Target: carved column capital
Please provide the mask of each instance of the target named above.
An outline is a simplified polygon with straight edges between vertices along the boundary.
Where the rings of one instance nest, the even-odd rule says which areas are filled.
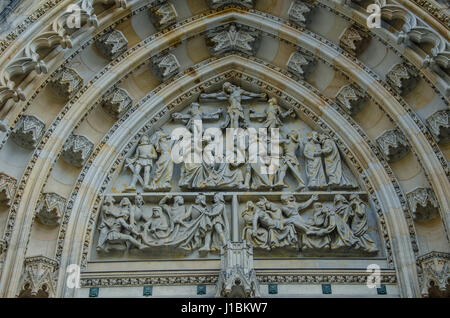
[[[40,202],[37,209],[37,217],[40,222],[45,225],[50,226],[54,226],[58,225],[61,218],[64,212],[66,202],[65,198],[55,193],[43,193]]]
[[[358,87],[352,84],[348,84],[340,88],[336,96],[336,100],[345,111],[347,111],[350,115],[354,115],[358,113],[366,103],[366,94]]]
[[[24,262],[24,270],[22,278],[21,288],[19,292],[19,297],[35,297],[50,298],[55,297],[56,289],[56,274],[58,267],[58,262],[45,256],[35,256],[26,258]]]
[[[421,281],[422,289],[421,293],[423,297],[437,297],[440,295],[430,295],[430,291],[434,289],[442,293],[445,293],[449,283],[450,265],[450,253],[433,251],[426,254],[418,257],[417,259],[422,271],[421,275],[422,277],[422,283]]]
[[[17,180],[13,177],[3,172],[0,172],[0,203],[4,203],[8,206],[10,206],[15,193],[16,189]]]
[[[109,59],[112,60],[126,51],[128,47],[128,42],[122,32],[118,30],[113,30],[98,38],[96,42],[96,46],[103,55]]]
[[[151,58],[151,67],[153,72],[158,79],[163,82],[175,75],[179,72],[180,65],[175,55],[171,53],[164,53],[166,54],[161,54]]]
[[[309,75],[314,67],[316,63],[316,61],[312,55],[300,52],[293,52],[290,57],[286,65],[287,69],[292,73],[298,76],[303,79]]]
[[[59,72],[52,80],[51,78],[50,84],[54,89],[58,95],[64,98],[68,99],[75,95],[82,86],[83,84],[83,80],[79,74],[74,69],[70,68],[66,68]]]
[[[12,132],[11,136],[16,143],[21,146],[27,149],[34,149],[37,145],[44,134],[45,130],[45,123],[37,117],[33,115],[23,115],[19,120]]]
[[[419,74],[414,70],[410,67],[405,64],[395,64],[392,68],[386,75],[386,81],[397,93],[401,95],[406,94],[416,87],[419,79]]]
[[[258,30],[253,28],[234,23],[231,23],[224,26],[220,26],[213,30],[208,32],[206,36],[207,45],[210,49],[210,53],[215,56],[232,51],[236,51],[251,55],[255,55],[255,54],[259,47],[261,34]]]
[[[354,26],[349,26],[344,32],[341,36],[339,40],[339,46],[349,53],[355,56],[361,54],[363,50],[367,47],[367,45],[370,40],[370,36],[365,32],[359,29]]]
[[[418,187],[411,191],[406,194],[408,201],[410,207],[413,213],[414,220],[421,221],[426,221],[434,218],[439,215],[438,204],[434,195],[432,189],[428,188]]]
[[[390,129],[382,133],[376,140],[378,144],[384,155],[389,162],[393,162],[402,159],[409,151],[409,145],[405,137],[402,132],[397,129]]]
[[[450,110],[446,109],[444,110],[440,110],[435,112],[426,119],[426,121],[431,132],[437,140],[439,142],[444,144],[450,141],[450,131],[449,118]]]
[[[117,118],[121,117],[133,104],[132,99],[126,90],[122,88],[116,88],[110,93],[102,97],[103,102],[102,105],[106,112],[107,112],[114,117]]]
[[[82,167],[87,159],[93,151],[94,143],[84,136],[80,135],[71,135],[63,146],[63,150],[62,155],[65,161],[73,165],[78,167]]]
[[[166,3],[149,8],[149,14],[152,22],[154,26],[158,29],[163,29],[175,23],[178,17],[178,15],[174,6],[174,5],[168,2],[164,2]]]

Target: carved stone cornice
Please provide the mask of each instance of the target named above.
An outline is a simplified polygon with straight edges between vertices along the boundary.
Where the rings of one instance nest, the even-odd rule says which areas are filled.
[[[52,80],[51,78],[50,84],[58,95],[62,97],[67,99],[71,98],[75,94],[76,94],[83,84],[83,80],[76,70],[69,68],[63,68]]]
[[[449,118],[450,110],[446,109],[437,111],[427,118],[426,121],[431,132],[438,142],[442,143],[446,143],[450,141],[450,129]]]
[[[158,79],[163,82],[172,77],[178,73],[180,68],[180,65],[175,55],[171,53],[167,53],[165,54],[161,54],[151,58],[151,67],[153,72]]]
[[[421,292],[423,297],[428,297],[433,295],[430,295],[430,289],[437,288],[440,292],[445,293],[447,290],[449,284],[450,274],[450,253],[433,251],[426,254],[418,257],[418,262],[420,266],[422,271],[421,275],[422,281],[422,288]]]
[[[259,47],[261,36],[261,32],[254,28],[234,23],[231,23],[224,26],[221,26],[211,31],[207,32],[206,37],[207,45],[210,50],[210,52],[213,56],[232,51],[236,51],[252,55],[254,56]]]
[[[51,298],[56,296],[56,273],[58,269],[58,262],[45,256],[35,256],[26,258],[24,262],[24,271],[22,275],[21,288],[20,286],[19,297],[38,297]]]
[[[390,129],[382,133],[376,140],[381,150],[386,158],[389,162],[393,162],[402,159],[409,151],[409,145],[405,137],[402,132],[397,129]]]
[[[128,110],[133,104],[132,99],[126,90],[122,88],[116,88],[111,92],[102,97],[102,106],[105,110],[107,112],[114,117],[118,118]]]
[[[55,193],[45,193],[41,195],[41,199],[37,209],[37,217],[40,222],[45,225],[50,226],[55,226],[59,224],[61,218],[64,213],[65,206],[66,202],[66,199],[59,195]]]
[[[71,135],[66,142],[63,147],[62,156],[65,161],[75,166],[79,167],[83,166],[85,162],[92,152],[95,144],[86,137],[82,135]]]
[[[412,89],[414,89],[418,82],[419,78],[419,74],[414,70],[410,67],[405,64],[395,64],[392,68],[386,75],[386,81],[394,90],[394,91],[400,95],[408,94]]]
[[[406,194],[411,211],[413,214],[414,220],[419,221],[426,221],[434,218],[439,215],[438,204],[434,195],[432,189],[428,188],[418,187],[411,191]]]
[[[13,177],[3,172],[0,172],[0,203],[4,203],[8,206],[12,205],[11,204],[11,200],[13,199],[16,189],[17,180]]]
[[[110,60],[112,60],[126,51],[128,47],[128,42],[122,32],[118,30],[113,30],[99,37],[96,42],[96,46],[101,53]]]
[[[178,17],[178,15],[174,6],[174,5],[168,2],[163,3],[149,8],[149,12],[150,18],[154,26],[158,29],[163,29],[175,23]]]
[[[357,86],[352,84],[348,84],[340,88],[336,96],[336,100],[341,107],[347,112],[351,115],[354,115],[358,113],[366,103],[367,99],[366,98],[366,94]]]
[[[308,24],[310,15],[312,10],[310,6],[301,1],[292,1],[289,11],[288,9],[289,21],[295,24],[303,27],[307,25]]]
[[[11,136],[16,143],[21,146],[27,149],[34,149],[37,145],[41,139],[44,134],[45,130],[45,123],[37,117],[33,115],[23,115],[19,120],[12,132]]]
[[[309,75],[314,67],[316,63],[315,58],[311,54],[307,54],[302,52],[298,52],[296,51],[291,54],[287,63],[286,66],[289,71],[303,79]]]
[[[370,36],[365,32],[359,29],[354,26],[349,26],[344,32],[341,36],[339,40],[339,46],[352,55],[357,56],[362,53],[365,48],[370,40]]]
[[[219,8],[223,6],[230,5],[230,4],[239,5],[244,7],[251,8],[254,6],[254,0],[207,0],[209,6],[214,9]]]

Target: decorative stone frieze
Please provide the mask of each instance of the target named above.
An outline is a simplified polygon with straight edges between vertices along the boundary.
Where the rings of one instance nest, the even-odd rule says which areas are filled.
[[[413,89],[414,89],[418,82],[419,78],[419,74],[414,70],[410,67],[405,64],[395,64],[392,68],[386,75],[386,82],[391,85],[395,92],[401,95],[407,94]]]
[[[167,53],[165,54],[161,54],[152,58],[151,61],[151,67],[153,72],[158,79],[163,82],[175,75],[179,72],[180,65],[175,55],[171,53]]]
[[[438,142],[442,143],[442,144],[446,143],[450,141],[450,134],[449,115],[450,111],[447,109],[441,110],[435,112],[430,116],[426,120],[426,121],[431,132]]]
[[[50,84],[58,95],[62,97],[67,99],[71,98],[75,94],[76,94],[83,84],[83,80],[79,74],[74,69],[70,68],[65,68],[54,78],[51,80]]]
[[[376,140],[382,152],[386,158],[389,162],[393,162],[399,160],[405,156],[409,151],[409,145],[405,137],[402,132],[397,129],[390,129],[381,134]]]
[[[450,253],[432,251],[432,252],[426,254],[418,257],[418,262],[420,266],[422,271],[421,275],[422,280],[421,282],[422,288],[421,293],[423,297],[439,297],[441,293],[445,294],[447,291],[449,283],[450,265]]]
[[[340,88],[336,96],[336,100],[342,108],[346,111],[351,115],[357,114],[363,107],[366,103],[367,99],[366,98],[366,94],[358,87],[352,84],[348,84]]]
[[[236,51],[252,55],[254,56],[259,47],[261,34],[258,30],[248,27],[233,23],[217,28],[207,33],[207,45],[210,49],[211,55],[219,55],[231,51]]]
[[[133,104],[132,100],[130,96],[126,90],[122,88],[116,88],[110,93],[104,96],[103,97],[103,101],[102,105],[106,112],[107,112],[114,117],[117,118],[121,117]]]
[[[406,194],[409,204],[409,205],[413,214],[414,220],[419,221],[426,221],[434,218],[439,215],[438,204],[434,195],[432,189],[428,188],[418,187]]]
[[[174,6],[174,5],[168,2],[164,2],[166,3],[149,8],[149,12],[151,20],[154,26],[158,29],[163,29],[175,23],[178,17],[178,15]]]
[[[221,268],[216,288],[216,297],[237,297],[241,298],[248,297],[260,297],[259,285],[253,265],[253,250],[252,246],[247,246],[246,242],[230,242],[221,249]]]
[[[309,21],[309,17],[311,13],[311,7],[304,3],[305,2],[297,1],[293,1],[288,11],[289,19],[289,21],[300,26],[305,26],[307,25]]]
[[[316,63],[316,61],[312,55],[300,52],[293,52],[290,56],[286,66],[287,66],[287,70],[303,79],[309,75],[314,67]]]
[[[5,203],[9,207],[14,196],[16,189],[17,180],[14,178],[3,172],[0,172],[0,203]]]
[[[24,262],[24,271],[22,276],[21,287],[19,293],[19,297],[29,297],[48,298],[52,298],[56,296],[56,275],[58,267],[58,262],[50,258],[42,256],[27,257]]]
[[[42,137],[45,131],[45,123],[37,117],[33,115],[23,115],[19,120],[12,132],[12,137],[15,142],[19,145],[27,149],[34,149],[37,145]]]
[[[71,135],[66,142],[63,147],[62,157],[63,157],[65,161],[75,166],[79,167],[83,166],[85,162],[92,152],[93,151],[94,143],[84,136],[80,135]]]
[[[115,59],[117,57],[126,51],[128,47],[128,42],[122,32],[118,30],[113,30],[99,37],[96,42],[96,46],[101,53],[106,57],[111,60]]]
[[[41,198],[40,203],[37,209],[37,217],[40,222],[45,225],[50,226],[54,226],[58,225],[61,218],[64,212],[66,201],[66,199],[59,195],[55,193],[44,193]]]
[[[370,39],[369,35],[361,30],[360,30],[353,26],[349,26],[344,32],[341,36],[339,40],[339,46],[349,53],[355,56],[360,55],[366,47]]]
[[[252,8],[254,5],[254,0],[207,0],[209,6],[214,9],[227,5],[233,4],[238,5],[249,8]]]

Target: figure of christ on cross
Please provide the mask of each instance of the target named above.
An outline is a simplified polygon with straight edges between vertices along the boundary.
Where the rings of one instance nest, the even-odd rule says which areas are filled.
[[[248,127],[248,123],[245,117],[242,105],[242,101],[245,101],[259,99],[267,100],[267,94],[263,93],[259,94],[250,92],[243,89],[238,86],[233,85],[229,82],[225,82],[221,92],[213,93],[208,94],[204,93],[200,95],[200,100],[206,101],[209,100],[217,100],[222,101],[226,100],[229,102],[228,113],[229,118],[227,123],[223,128],[229,127],[232,128],[240,128],[238,127],[246,128]]]

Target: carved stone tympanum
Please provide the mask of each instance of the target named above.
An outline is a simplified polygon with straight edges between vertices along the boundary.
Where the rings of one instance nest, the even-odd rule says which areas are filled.
[[[311,12],[311,8],[303,2],[301,1],[293,1],[290,7],[288,12],[289,16],[289,21],[290,21],[300,26],[305,26],[309,21],[309,16]]]
[[[349,84],[342,87],[338,92],[336,96],[336,100],[342,108],[346,111],[351,115],[354,115],[358,113],[366,103],[366,94],[358,87],[352,84]]]
[[[427,118],[427,123],[430,130],[438,142],[442,143],[442,144],[446,143],[450,141],[450,129],[449,118],[450,110],[446,109],[437,111]]]
[[[23,115],[19,120],[12,132],[12,137],[15,142],[19,145],[27,149],[34,149],[42,137],[45,131],[45,123],[37,117],[33,115]]]
[[[432,189],[428,188],[418,187],[406,194],[412,213],[415,220],[420,221],[426,221],[434,218],[439,215],[438,204],[433,193]]]
[[[210,7],[214,9],[227,5],[234,4],[243,6],[248,8],[252,8],[254,4],[254,0],[207,0],[208,3]]]
[[[339,45],[346,51],[351,54],[356,56],[362,53],[362,52],[366,47],[370,38],[368,34],[358,29],[353,26],[349,26],[344,32],[341,36],[339,41]]]
[[[75,166],[79,167],[83,166],[85,162],[92,152],[93,151],[94,143],[84,136],[80,135],[71,135],[65,143],[63,147],[62,157],[63,157],[65,161]]]
[[[101,51],[104,56],[111,60],[112,60],[126,51],[128,47],[128,42],[122,32],[118,30],[113,30],[103,35],[97,39],[96,44],[97,48]]]
[[[233,23],[219,27],[214,30],[207,33],[207,44],[210,48],[211,55],[219,55],[231,51],[239,51],[251,55],[255,55],[260,43],[260,32],[254,29]]]
[[[385,156],[389,162],[393,162],[402,158],[409,152],[409,145],[403,133],[396,129],[391,129],[386,131],[376,139],[379,146]]]
[[[52,298],[56,296],[56,274],[58,267],[58,262],[45,256],[35,256],[26,258],[24,262],[24,271],[22,277],[21,288],[19,293],[19,297],[29,298],[27,297],[48,298]]]
[[[16,190],[16,186],[17,180],[14,178],[3,172],[0,172],[0,203],[5,203],[9,207],[14,196]]]
[[[37,217],[40,222],[45,225],[50,226],[54,226],[58,225],[61,218],[64,212],[66,201],[66,199],[55,193],[44,193],[41,198],[40,203],[37,209]]]
[[[216,288],[216,297],[244,298],[249,297],[260,297],[259,285],[253,265],[253,250],[252,246],[248,246],[245,241],[243,242],[229,242],[221,249],[221,269],[219,273],[219,277]]]
[[[391,85],[391,86],[398,94],[402,95],[406,94],[416,87],[419,79],[419,74],[414,70],[410,67],[405,64],[395,64],[392,68],[386,75],[386,82]]]
[[[51,80],[50,84],[59,96],[68,99],[75,95],[82,86],[83,84],[83,80],[79,74],[74,69],[70,68],[65,68]]]
[[[132,100],[128,93],[125,89],[121,88],[115,88],[112,92],[108,94],[103,97],[103,102],[102,106],[107,112],[116,118],[118,118],[128,110],[132,105]]]
[[[165,81],[179,72],[180,65],[175,55],[171,53],[166,53],[168,54],[163,54],[156,56],[151,59],[151,66],[153,72],[160,81]]]
[[[289,71],[301,78],[307,77],[311,72],[316,63],[316,61],[312,55],[304,53],[298,52],[293,52],[290,56],[286,66]]]
[[[448,297],[448,290],[450,283],[450,253],[438,252],[434,251],[421,256],[417,259],[422,271],[421,275],[423,279],[421,283],[422,287],[421,293],[423,297]]]
[[[174,6],[174,5],[168,2],[150,8],[149,11],[150,17],[152,22],[157,29],[163,29],[175,23],[177,19],[178,15]]]

